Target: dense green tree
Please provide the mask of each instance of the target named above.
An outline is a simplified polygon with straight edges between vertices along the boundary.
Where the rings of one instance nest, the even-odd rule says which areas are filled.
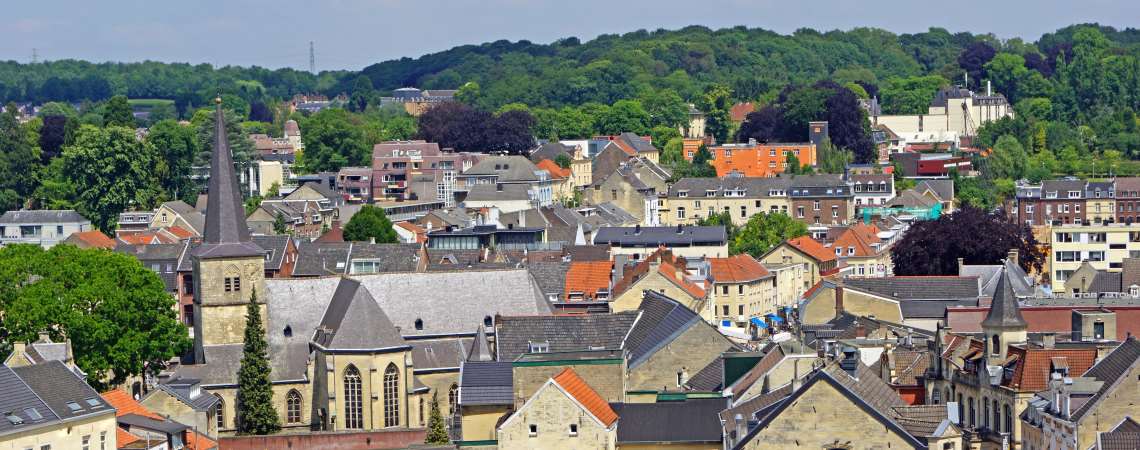
[[[41,162],[35,146],[28,137],[28,129],[18,122],[15,104],[9,104],[4,112],[0,114],[0,209],[6,210],[19,209],[37,188],[38,182],[36,175]]]
[[[108,234],[114,234],[118,214],[130,208],[145,209],[153,208],[160,197],[161,188],[154,169],[160,162],[152,145],[148,142],[138,140],[133,129],[114,126],[103,129],[85,125],[77,133],[74,144],[63,148],[62,174],[78,188],[76,204],[80,212],[99,229]]]
[[[703,218],[697,221],[697,225],[702,226],[722,226],[726,228],[727,242],[733,242],[739,228],[733,223],[731,213],[727,211],[722,211]]]
[[[880,104],[885,114],[926,114],[931,100],[940,88],[949,85],[949,81],[938,75],[902,78],[898,77],[889,79],[880,91],[881,95]]]
[[[640,97],[640,101],[650,117],[649,122],[652,127],[663,127],[675,130],[682,126],[687,125],[689,108],[687,103],[672,89],[663,89],[649,92]]]
[[[378,243],[398,243],[398,237],[391,222],[387,217],[382,208],[370,205],[365,205],[353,215],[344,227],[343,232],[345,241],[374,241]]]
[[[197,193],[192,178],[194,161],[200,151],[197,131],[191,126],[180,124],[172,120],[165,120],[152,125],[147,135],[147,142],[156,150],[158,157],[158,163],[154,168],[155,174],[161,185],[166,199],[180,199],[192,204]]]
[[[438,401],[433,393],[428,424],[428,429],[424,444],[435,445],[445,445],[450,443],[451,441],[446,429],[445,424],[439,406]]]
[[[706,145],[702,144],[693,157],[692,164],[688,166],[685,176],[698,178],[713,177],[717,176],[716,170],[712,163],[712,156]]]
[[[616,135],[625,132],[631,132],[641,136],[647,134],[650,128],[650,115],[638,100],[622,100],[615,103],[600,115],[596,117],[595,126],[599,133],[605,135]]]
[[[87,381],[102,391],[133,377],[147,374],[153,376],[165,368],[167,361],[191,348],[186,329],[178,320],[175,311],[176,304],[157,275],[130,256],[101,249],[82,249],[69,245],[57,245],[46,251],[37,245],[11,245],[0,249],[0,307],[5,313],[0,319],[0,345],[34,340],[38,332],[48,332],[55,341],[70,339],[78,367],[88,374]]]
[[[732,127],[730,110],[733,105],[731,89],[723,85],[713,85],[708,88],[699,99],[697,107],[705,113],[706,121],[706,133],[713,136],[719,142],[727,142]]]
[[[558,166],[564,169],[570,168],[572,161],[570,157],[566,153],[562,153],[557,155],[554,161]]]
[[[983,77],[985,65],[995,56],[996,51],[989,43],[979,40],[971,44],[962,51],[957,60],[960,68],[966,71],[969,76],[969,87],[973,87],[982,86],[981,81]]]
[[[281,235],[288,234],[287,222],[285,218],[284,214],[279,212],[275,217],[273,225],[273,230],[274,234]]]
[[[1028,155],[1018,140],[1011,135],[1003,135],[996,142],[990,155],[986,159],[985,174],[990,178],[996,178],[1019,179],[1025,175],[1026,167],[1028,160]]]
[[[105,105],[104,113],[102,114],[105,125],[110,126],[120,126],[134,128],[136,124],[132,108],[126,96],[118,95],[111,98]]]
[[[270,374],[272,369],[269,363],[268,348],[261,316],[261,306],[257,301],[257,292],[253,289],[247,308],[244,334],[243,353],[238,372],[238,383],[236,409],[237,434],[242,435],[265,435],[277,432],[281,429],[280,419],[273,401],[273,393]]]
[[[360,128],[355,125],[349,112],[339,109],[324,109],[303,122],[302,135],[305,147],[299,163],[308,172],[327,171],[335,171],[345,166],[357,166],[366,164],[370,159],[371,148],[367,147]]]
[[[737,254],[746,253],[756,258],[758,258],[785,240],[807,235],[808,230],[805,224],[795,220],[783,213],[758,213],[749,218],[748,222],[738,230],[729,246],[730,254]]]

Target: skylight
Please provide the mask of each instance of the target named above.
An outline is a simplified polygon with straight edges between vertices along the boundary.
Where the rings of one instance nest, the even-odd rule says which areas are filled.
[[[100,407],[101,403],[95,398],[89,398],[84,401],[90,406],[93,407]]]
[[[71,401],[73,402],[67,402],[67,405],[72,412],[76,412],[81,410],[82,408],[77,402]]]
[[[31,420],[36,421],[41,420],[43,417],[38,411],[35,407],[24,408],[25,413]]]
[[[13,425],[19,425],[23,424],[23,419],[13,413],[10,413],[6,415],[7,420]]]

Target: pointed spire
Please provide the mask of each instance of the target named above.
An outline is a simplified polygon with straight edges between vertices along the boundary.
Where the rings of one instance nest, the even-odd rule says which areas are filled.
[[[489,344],[483,326],[480,326],[476,331],[474,341],[467,357],[467,361],[493,361],[493,356],[491,353]]]
[[[982,323],[983,328],[1027,328],[1027,323],[1021,313],[1017,298],[1013,289],[1007,268],[1003,266],[993,297],[988,314]]]
[[[240,187],[234,168],[234,161],[228,144],[226,126],[220,96],[215,101],[215,141],[212,149],[206,218],[205,233],[203,244],[195,251],[195,255],[201,258],[242,257],[264,254],[264,250],[252,242],[245,216]]]

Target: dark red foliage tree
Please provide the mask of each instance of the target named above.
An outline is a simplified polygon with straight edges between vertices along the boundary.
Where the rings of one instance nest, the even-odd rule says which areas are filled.
[[[755,139],[759,142],[774,142],[780,139],[780,130],[784,120],[783,113],[781,109],[775,106],[769,105],[747,115],[744,122],[741,125],[736,138],[738,142],[746,142],[750,139]]]
[[[844,88],[839,88],[826,100],[826,119],[829,123],[829,135],[832,143],[839,147],[852,150],[856,164],[871,162],[875,157],[872,141],[865,125],[864,114],[857,97],[851,90]]]
[[[973,43],[964,50],[960,54],[957,60],[960,68],[966,71],[969,75],[969,81],[972,86],[983,86],[980,84],[984,70],[984,65],[990,61],[996,55],[996,51],[987,43],[978,41]]]
[[[916,222],[891,250],[895,275],[956,275],[958,271],[958,258],[962,258],[966,264],[997,264],[1007,257],[1009,250],[1017,249],[1019,253],[1019,265],[1027,271],[1041,270],[1044,255],[1028,227],[1007,220],[1002,212],[988,213],[980,209],[967,206],[936,220]]]
[[[489,113],[458,102],[448,102],[431,108],[420,116],[418,138],[437,143],[442,147],[463,151],[480,152],[505,152],[520,154],[535,147],[531,129],[535,123],[534,118],[526,111],[507,111],[496,117]]]

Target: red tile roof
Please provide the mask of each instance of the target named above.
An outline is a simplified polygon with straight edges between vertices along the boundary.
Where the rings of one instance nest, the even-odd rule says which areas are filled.
[[[878,255],[872,244],[881,244],[882,240],[877,235],[878,229],[871,225],[860,224],[849,226],[832,244],[832,249],[840,249],[843,256],[870,257]],[[855,252],[852,255],[848,249],[854,248]]]
[[[1021,359],[1010,383],[1022,392],[1038,392],[1047,388],[1050,377],[1050,372],[1053,358],[1063,357],[1067,360],[1070,375],[1074,376],[1085,373],[1096,360],[1097,352],[1096,348],[1068,349],[1053,349],[1035,348],[1023,349],[1015,347],[1010,347],[1009,352],[1011,356],[1016,355]]]
[[[833,250],[827,248],[810,237],[806,236],[796,237],[785,242],[789,245],[819,262],[826,262],[835,260],[836,256]]]
[[[81,242],[88,248],[96,248],[113,249],[115,245],[114,240],[97,230],[89,230],[91,231],[86,231],[74,233],[69,237],[69,241],[73,239]]]
[[[164,420],[164,418],[143,407],[140,403],[131,397],[131,395],[121,390],[116,389],[100,394],[110,405],[116,409],[116,417],[120,417],[129,414],[133,414],[142,416],[157,420]]]
[[[622,279],[616,283],[613,290],[614,296],[619,295],[631,288],[646,275],[650,272],[651,266],[655,262],[659,264],[658,273],[672,282],[691,296],[698,299],[704,298],[706,294],[704,289],[683,277],[677,277],[677,267],[685,268],[685,261],[683,257],[673,255],[673,253],[664,247],[660,248],[633,267],[625,270]]]
[[[724,258],[707,258],[711,266],[711,270],[714,282],[721,283],[740,283],[753,281],[768,277],[772,275],[763,265],[748,254],[741,254]]]
[[[183,228],[179,226],[173,226],[165,228],[168,233],[179,239],[188,239],[197,235],[189,230]]]
[[[596,418],[607,428],[614,424],[618,419],[618,415],[603,398],[584,381],[578,375],[572,368],[565,368],[551,379],[557,384]]]
[[[613,263],[608,261],[572,261],[566,274],[565,287],[566,298],[568,299],[571,292],[582,293],[586,299],[594,299],[599,290],[609,290]]]
[[[315,240],[315,242],[344,242],[343,233],[343,229],[338,221],[333,223],[330,229]]]
[[[743,103],[738,103],[732,106],[730,110],[731,119],[735,122],[743,122],[748,114],[755,111],[756,109],[755,105],[751,102],[747,102]]]
[[[134,443],[141,440],[140,438],[132,434],[121,428],[116,427],[116,441],[118,448],[123,448],[127,445]]]
[[[425,228],[419,226],[406,221],[402,221],[395,224],[395,225],[415,234],[416,243],[423,243],[427,241],[426,232],[427,232]]]
[[[571,170],[568,168],[563,168],[553,161],[548,159],[544,159],[537,164],[536,166],[540,169],[548,171],[553,178],[565,179],[571,177]]]
[[[209,450],[218,448],[218,444],[214,441],[205,435],[195,431],[191,431],[187,444],[187,450]]]

